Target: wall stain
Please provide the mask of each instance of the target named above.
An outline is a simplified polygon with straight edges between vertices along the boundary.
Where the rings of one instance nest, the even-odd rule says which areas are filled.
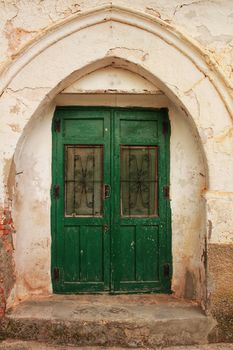
[[[14,159],[6,159],[4,164],[4,168],[3,172],[4,176],[4,182],[6,185],[8,200],[11,200],[12,202],[13,197],[15,182],[16,169]]]
[[[214,285],[211,292],[210,299],[210,310],[212,314],[216,319],[218,323],[212,332],[209,337],[209,341],[214,342],[224,342],[222,341],[233,342],[233,271],[232,266],[233,248],[233,244],[209,244],[208,254],[209,262],[208,260],[209,279],[214,280]]]
[[[208,220],[208,240],[212,239],[211,238],[212,233],[213,225],[211,220]]]
[[[196,292],[195,294],[196,287],[195,284],[196,286],[195,276],[191,271],[187,270],[186,269],[185,280],[185,284],[184,297],[188,299],[195,299]]]

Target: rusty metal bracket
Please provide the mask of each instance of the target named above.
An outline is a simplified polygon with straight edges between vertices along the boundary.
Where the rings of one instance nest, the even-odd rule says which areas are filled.
[[[53,272],[53,276],[55,281],[58,281],[60,276],[60,271],[58,267],[54,267]]]
[[[166,185],[168,186],[164,186],[163,189],[164,198],[168,200],[170,200],[170,186]]]
[[[165,263],[163,266],[163,269],[164,277],[168,278],[169,276],[170,278],[170,264],[169,263]]]
[[[61,130],[61,121],[58,117],[56,120],[55,118],[54,124],[54,128],[55,132],[59,133]]]
[[[60,187],[57,183],[54,187],[54,198],[57,199],[59,198],[60,194]]]
[[[163,133],[165,136],[168,132],[169,128],[169,124],[167,122],[163,122],[162,125]]]

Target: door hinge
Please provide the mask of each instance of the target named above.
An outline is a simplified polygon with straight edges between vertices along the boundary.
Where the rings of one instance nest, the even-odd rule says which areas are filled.
[[[58,267],[54,267],[53,271],[53,275],[54,281],[58,281],[60,276],[60,271]]]
[[[168,277],[166,278],[170,277],[170,264],[169,263],[165,263],[163,266],[163,271],[164,277]]]
[[[166,186],[164,186],[163,189],[164,198],[168,200],[170,199],[170,186],[168,185]]]
[[[56,120],[55,118],[54,127],[55,132],[59,133],[61,130],[61,121],[58,117]]]
[[[167,122],[163,122],[163,134],[165,134],[165,136],[168,132],[169,128],[169,124]]]
[[[57,183],[55,186],[54,184],[54,198],[57,199],[59,198],[60,194],[60,187]]]

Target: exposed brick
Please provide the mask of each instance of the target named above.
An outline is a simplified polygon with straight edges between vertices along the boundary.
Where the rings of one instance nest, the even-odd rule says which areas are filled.
[[[0,289],[0,317],[4,316],[6,305],[5,295],[4,290],[1,286]]]
[[[13,255],[12,257],[13,251],[12,234],[15,230],[12,218],[10,208],[0,208],[0,317],[4,316],[5,311],[6,307],[6,300],[9,295],[14,283],[14,272]]]

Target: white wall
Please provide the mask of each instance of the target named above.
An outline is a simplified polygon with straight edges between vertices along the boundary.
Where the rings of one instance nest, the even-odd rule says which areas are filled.
[[[171,124],[171,177],[172,239],[173,265],[174,271],[172,283],[172,287],[177,296],[186,296],[200,299],[203,295],[204,266],[201,257],[204,248],[205,216],[202,192],[205,187],[205,172],[201,149],[200,149],[195,132],[184,113],[175,106],[165,95],[109,94],[102,95],[86,94],[71,94],[72,90],[68,88],[69,94],[59,94],[47,110],[42,112],[39,118],[32,119],[25,130],[15,154],[16,176],[14,204],[14,214],[16,229],[15,243],[16,247],[15,257],[17,278],[15,292],[17,298],[23,298],[36,293],[42,294],[51,293],[50,263],[51,253],[50,204],[51,169],[52,155],[51,134],[51,125],[55,104],[90,105],[102,105],[117,106],[169,107],[169,116]],[[130,85],[124,77],[122,70],[120,79],[125,91],[130,90]],[[86,87],[89,92],[92,88],[93,79],[88,78],[92,83]],[[93,73],[93,77],[101,80],[101,75]],[[135,81],[140,81],[135,74]]]
[[[15,255],[17,279],[17,286],[16,290],[18,297],[24,297],[32,293],[47,293],[51,291],[50,275],[50,210],[49,195],[51,179],[51,134],[52,111],[44,110],[45,106],[55,109],[55,103],[80,104],[85,105],[140,106],[169,107],[172,127],[171,146],[171,156],[173,228],[173,248],[174,270],[173,287],[178,296],[186,295],[201,298],[204,287],[204,231],[208,233],[208,244],[220,243],[226,245],[232,242],[232,224],[231,220],[233,207],[232,192],[233,147],[231,101],[226,82],[209,55],[191,40],[157,16],[153,17],[146,12],[136,13],[130,9],[123,9],[106,5],[100,10],[75,16],[72,20],[68,20],[49,31],[19,56],[14,56],[14,61],[1,76],[0,84],[4,89],[0,99],[0,145],[0,202],[3,208],[11,208],[10,202],[13,197],[14,206],[13,218],[16,228],[14,238],[16,249]],[[82,94],[71,93],[56,95],[76,80],[95,70],[103,68],[107,65],[130,70],[129,79],[136,72],[158,87],[163,93],[150,91],[144,95],[124,85],[122,90],[117,84],[117,91],[124,91],[123,95],[108,90],[109,97],[101,90],[97,96],[93,87],[96,78],[88,79],[92,84],[88,90],[82,79]],[[205,156],[205,162],[201,156],[202,152],[199,148],[199,141]],[[202,194],[205,189],[205,206],[203,205]],[[16,185],[12,195],[12,186],[15,180]],[[204,171],[204,161],[209,173]],[[209,226],[205,224],[205,212]],[[204,177],[208,177],[207,184]]]

